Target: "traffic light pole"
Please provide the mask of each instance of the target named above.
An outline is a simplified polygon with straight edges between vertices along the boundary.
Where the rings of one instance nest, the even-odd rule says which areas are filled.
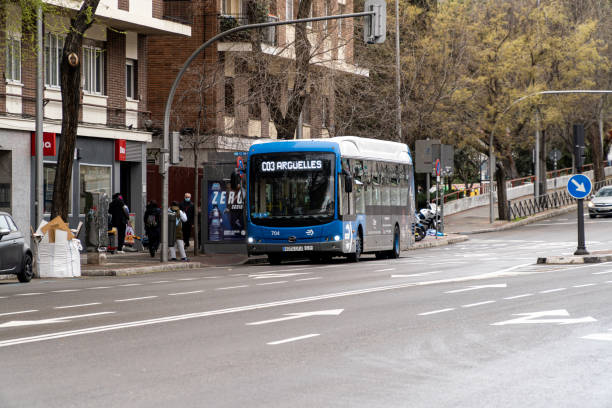
[[[384,39],[386,15],[377,19],[378,10],[374,9],[373,11],[368,11],[338,15],[317,17],[261,23],[251,24],[235,27],[218,34],[205,42],[195,51],[191,55],[187,60],[177,75],[170,90],[168,98],[165,106],[163,132],[163,148],[160,150],[162,154],[160,158],[159,171],[162,176],[162,222],[160,259],[163,263],[168,261],[168,209],[169,177],[169,145],[170,141],[169,132],[169,123],[171,106],[178,86],[187,69],[199,54],[212,44],[221,39],[233,33],[246,30],[260,28],[310,22],[370,16],[370,20],[372,24],[382,25],[382,35]]]

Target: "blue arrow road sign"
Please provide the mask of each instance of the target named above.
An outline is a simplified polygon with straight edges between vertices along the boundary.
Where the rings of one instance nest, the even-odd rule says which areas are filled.
[[[590,179],[586,176],[582,174],[578,174],[572,176],[569,180],[567,186],[568,191],[571,196],[577,199],[582,199],[588,196],[592,189],[592,184]]]

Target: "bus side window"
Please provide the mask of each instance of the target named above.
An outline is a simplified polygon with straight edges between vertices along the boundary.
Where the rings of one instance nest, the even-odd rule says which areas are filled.
[[[364,161],[364,176],[362,180],[364,184],[365,205],[368,206],[374,205],[372,203],[373,184],[372,183],[371,172],[372,162],[370,161]]]
[[[354,196],[355,208],[354,213],[361,214],[365,213],[365,196],[363,180],[363,161],[359,160],[355,160],[353,163],[353,176],[355,185],[353,190]]]
[[[383,206],[387,206],[391,205],[390,198],[391,181],[391,177],[390,170],[391,166],[383,163],[381,167],[382,185],[381,190],[382,194],[382,198],[381,202]]]
[[[375,162],[372,162],[372,183],[373,187],[372,198],[372,205],[377,206],[381,206],[381,194],[380,185],[381,183],[379,171],[379,164]]]

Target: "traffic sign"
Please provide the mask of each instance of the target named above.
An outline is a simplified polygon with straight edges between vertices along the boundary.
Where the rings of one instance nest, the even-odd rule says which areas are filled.
[[[582,199],[588,196],[592,189],[592,184],[590,179],[586,176],[582,174],[576,174],[571,177],[568,182],[567,187],[569,194],[573,197],[577,199]]]
[[[436,176],[440,176],[441,174],[441,164],[440,159],[437,159],[435,163],[435,172]]]

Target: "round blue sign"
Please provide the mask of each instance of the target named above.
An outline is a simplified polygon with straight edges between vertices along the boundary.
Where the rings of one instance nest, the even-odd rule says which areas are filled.
[[[569,180],[567,186],[568,191],[571,196],[577,199],[582,199],[588,196],[592,189],[592,183],[590,179],[586,176],[582,174],[578,174],[572,176]]]

